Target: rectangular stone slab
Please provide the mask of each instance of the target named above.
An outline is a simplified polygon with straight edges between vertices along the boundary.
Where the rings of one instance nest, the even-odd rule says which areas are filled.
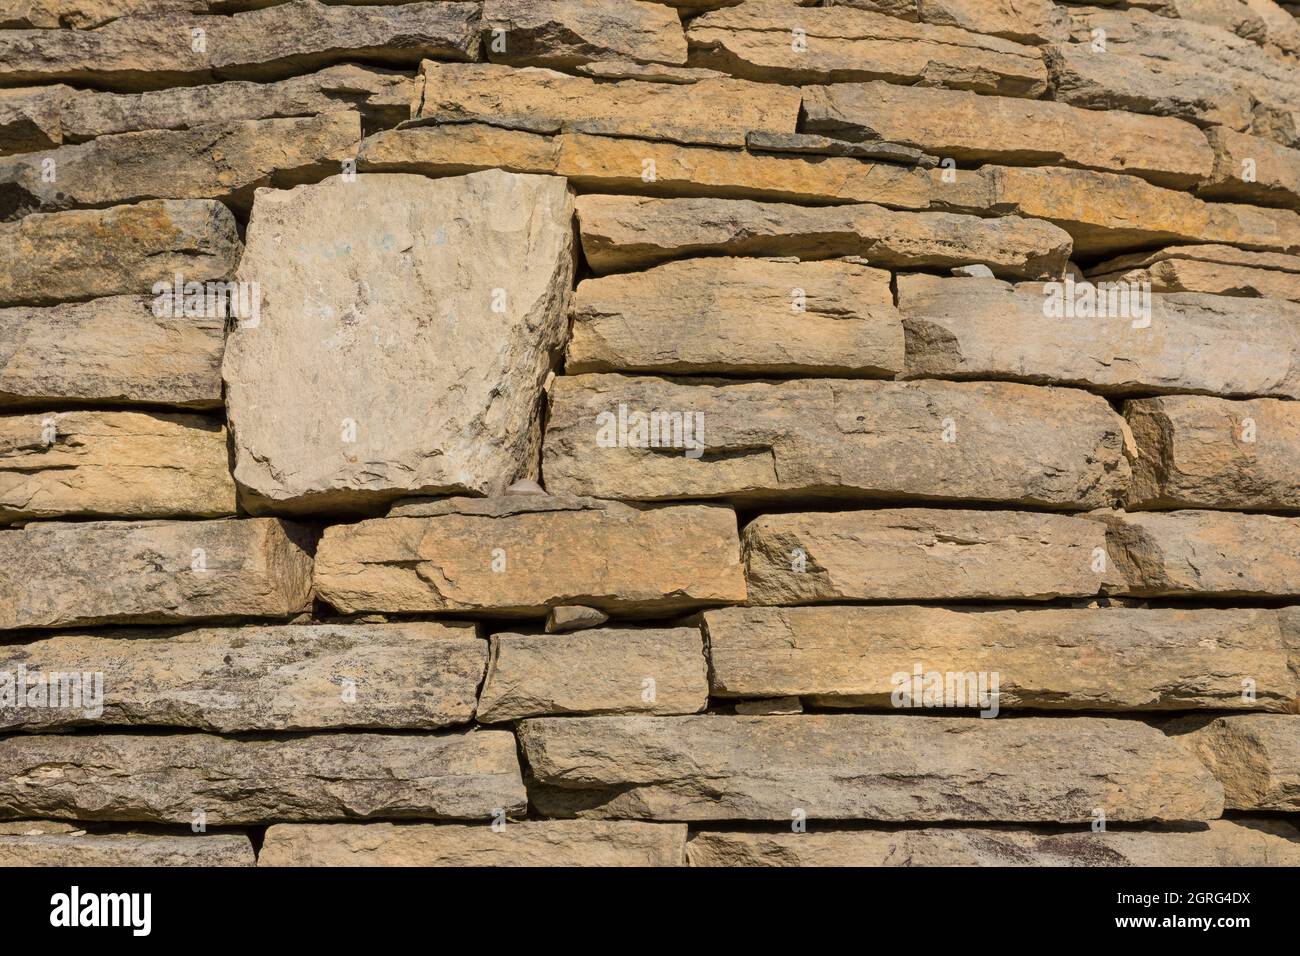
[[[0,696],[0,729],[51,730],[84,724],[186,727],[223,733],[340,728],[434,729],[472,721],[489,649],[472,624],[405,622],[388,624],[265,626],[167,631],[113,631],[96,634],[60,634],[30,643],[0,646],[0,670],[16,684],[19,667],[25,668],[29,681],[52,674],[102,674],[103,697],[101,714],[87,714],[84,680],[81,708],[53,706],[60,699],[53,688],[45,690],[47,707],[26,706],[12,686],[13,701]]]
[[[508,823],[498,831],[487,825],[427,824],[276,824],[268,829],[258,861],[258,866],[418,866],[461,867],[506,866],[679,866],[684,864],[687,827],[673,824],[589,821],[539,820]]]
[[[222,404],[220,368],[225,335],[224,318],[154,315],[152,298],[139,296],[114,296],[46,307],[22,306],[0,309],[0,405],[36,405],[60,402],[168,405],[209,409]]]
[[[749,603],[761,605],[818,603],[848,600],[963,600],[976,599],[1042,600],[1093,595],[1121,580],[1107,566],[1105,525],[1084,517],[1021,512],[916,508],[772,514],[758,516],[744,528],[743,539]]]
[[[1300,481],[1297,477],[1297,464],[1300,460],[1300,403],[1269,399],[1237,401],[1197,396],[1167,396],[1126,402],[1125,414],[1138,449],[1127,507],[1132,510],[1180,508],[1241,509],[1300,511]]]
[[[573,269],[572,200],[564,180],[491,171],[437,182],[409,174],[339,177],[285,191],[258,192],[237,277],[261,288],[261,321],[240,323],[229,335],[222,368],[235,454],[234,476],[246,508],[256,513],[373,510],[384,502],[410,494],[498,494],[518,478],[535,478],[542,387],[563,344]]]
[[[884,80],[906,85],[941,86],[1015,96],[1038,97],[1046,88],[1046,72],[1039,52],[1033,47],[948,26],[914,23],[866,10],[803,7],[780,0],[750,0],[740,5],[707,13],[690,21],[687,33],[694,63],[751,79],[798,84]],[[796,30],[803,31],[802,43],[794,39]]]
[[[1146,116],[1115,110],[1087,110],[1046,100],[983,96],[971,92],[874,82],[860,84],[840,83],[803,89],[804,126],[807,131],[850,140],[883,140],[908,145],[966,164],[989,162],[1010,165],[1060,165],[1133,175],[1170,188],[1188,188],[1209,177],[1215,164],[1215,153],[1198,127],[1180,120]]]
[[[1300,209],[1300,149],[1291,148],[1264,138],[1217,127],[1205,131],[1215,155],[1214,169],[1209,181],[1197,189],[1198,195],[1216,199]]]
[[[255,866],[255,854],[249,838],[243,834],[191,834],[181,835],[134,832],[88,832],[73,825],[46,821],[20,821],[0,825],[0,867],[136,867]]]
[[[590,268],[597,274],[641,269],[662,261],[696,255],[794,256],[804,260],[860,255],[877,267],[946,268],[977,263],[986,265],[998,276],[1051,279],[1061,274],[1070,255],[1071,239],[1062,229],[1039,220],[1010,217],[989,219],[936,212],[900,213],[869,204],[816,208],[728,199],[672,199],[587,195],[576,200],[583,252]]]
[[[940,277],[919,274],[898,276],[899,309],[907,332],[907,375],[922,378],[994,379],[1076,385],[1110,394],[1129,392],[1197,392],[1233,396],[1300,397],[1300,306],[1289,302],[1184,293],[1132,296],[1131,286],[1124,288],[1128,303],[1101,286],[1067,283],[1009,283],[989,278]],[[1105,313],[1098,315],[1082,296],[1090,294]]]
[[[746,599],[734,512],[714,505],[635,507],[615,502],[522,496],[490,499],[455,499],[396,506],[387,517],[327,528],[317,551],[316,593],[345,614],[363,610],[405,612],[455,611],[543,618],[551,606],[580,604],[619,614],[662,615],[714,604],[737,603]]]
[[[732,258],[699,258],[666,263],[645,271],[589,279],[579,282],[573,304],[573,326],[565,363],[567,373],[628,370],[672,374],[831,375],[893,378],[903,368],[903,327],[894,305],[890,272],[847,261],[800,262],[784,260]]]
[[[12,223],[0,223],[0,305],[45,304],[129,293],[146,294],[160,281],[171,284],[178,273],[187,281],[202,282],[227,278],[237,265],[242,249],[234,216],[223,204],[212,200],[153,200],[135,205],[31,215]]]
[[[6,31],[0,34],[0,83],[10,85],[61,80],[120,90],[155,89],[230,79],[269,80],[352,59],[411,65],[427,57],[473,61],[479,54],[479,3],[420,2],[397,5],[364,6],[324,4],[309,0],[296,0],[250,11],[202,18],[201,27],[205,32],[200,51],[185,17],[172,22],[184,29],[161,30],[156,17],[124,15],[92,31],[70,30]]]
[[[1295,699],[1300,680],[1291,670],[1275,613],[1269,609],[1220,609],[1064,608],[984,610],[913,606],[838,606],[830,607],[718,609],[705,612],[712,667],[712,694],[723,697],[803,696],[819,707],[889,708],[902,705],[921,707],[929,690],[924,675],[965,675],[968,707],[990,709],[969,683],[969,676],[985,675],[983,686],[992,692],[995,672],[998,708],[1107,711],[1163,711],[1192,709],[1283,710]],[[923,681],[914,683],[918,665]]]
[[[490,819],[499,814],[522,812],[526,802],[513,735],[502,730],[440,735],[318,734],[294,738],[242,740],[202,734],[160,735],[20,735],[0,740],[0,816],[9,818],[34,815],[68,819],[190,824],[201,810],[208,826],[380,817],[409,818]]]
[[[1092,281],[1149,281],[1154,292],[1196,292],[1300,301],[1300,257],[1280,253],[1252,252],[1229,246],[1208,244],[1171,247],[1151,253],[1119,257],[1099,264],[1087,272]]]
[[[625,57],[633,60],[672,64],[685,64],[687,56],[686,40],[677,11],[661,3],[636,0],[485,0],[483,7],[484,52],[489,60],[521,66],[542,66],[568,68],[596,60]],[[494,31],[504,30],[503,45],[493,44]]]
[[[530,793],[532,805],[546,815],[676,821],[741,820],[789,822],[799,809],[811,820],[1034,822],[1088,823],[1100,809],[1110,821],[1193,821],[1219,818],[1223,808],[1222,788],[1188,750],[1141,721],[1106,718],[1023,717],[1019,719],[888,715],[848,715],[538,718],[521,722],[518,735],[538,787]]]
[[[1165,512],[1136,512],[1108,517],[1107,546],[1115,568],[1127,582],[1126,592],[1146,597],[1208,595],[1227,597],[1271,597],[1300,595],[1300,518],[1203,510]]]
[[[149,517],[178,516],[211,517],[236,513],[235,488],[229,473],[226,429],[213,419],[191,414],[113,411],[30,412],[0,416],[0,520],[71,515]]]
[[[712,497],[764,500],[817,498],[972,500],[1022,503],[1063,510],[1082,510],[1109,505],[1123,492],[1128,480],[1123,423],[1102,398],[1073,389],[1049,389],[1006,383],[886,382],[826,379],[740,384],[681,384],[658,378],[595,374],[556,379],[543,451],[543,472],[554,493],[645,500]],[[676,413],[702,425],[695,436],[697,455],[683,447],[654,447],[632,413],[645,417]]]
[[[892,830],[820,830],[803,834],[708,831],[694,834],[686,846],[691,867],[779,866],[936,866],[1037,867],[1300,866],[1300,833],[1293,825],[1279,821],[1238,819],[1211,821],[1199,830],[1113,830],[1101,832],[1064,832],[1006,828],[931,828]]]
[[[540,132],[573,132],[742,148],[749,133],[794,134],[800,107],[800,90],[716,76],[685,85],[643,81],[602,82],[545,69],[477,63],[465,64],[426,61],[422,66],[422,96],[415,119],[444,122],[478,121]]]
[[[700,630],[690,627],[654,629],[595,628],[568,634],[538,635],[503,633],[493,634],[491,655],[477,714],[479,723],[496,723],[528,717],[573,714],[690,714],[707,709],[709,692],[707,666]]]
[[[62,627],[101,624],[150,623],[241,618],[288,618],[309,607],[311,599],[312,534],[304,527],[273,519],[236,519],[203,521],[89,522],[36,522],[19,529],[0,530],[0,629]]]
[[[1300,809],[1300,712],[1285,714],[1221,716],[1210,720],[1188,718],[1167,728],[1177,741],[1185,744],[1201,759],[1223,786],[1225,794],[1225,806],[1231,809],[1294,813]]]

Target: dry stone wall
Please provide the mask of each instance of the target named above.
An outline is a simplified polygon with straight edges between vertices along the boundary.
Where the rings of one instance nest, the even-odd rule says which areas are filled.
[[[0,865],[1114,865],[1300,866],[1300,8],[1264,0],[979,3],[971,0],[498,0],[400,3],[291,0],[0,0]]]

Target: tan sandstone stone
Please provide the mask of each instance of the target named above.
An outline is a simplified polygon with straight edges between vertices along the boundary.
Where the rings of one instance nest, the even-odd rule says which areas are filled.
[[[1154,292],[1196,292],[1300,301],[1300,257],[1277,253],[1251,252],[1228,246],[1208,244],[1171,247],[1151,253],[1138,253],[1106,261],[1089,270],[1088,274],[1095,282],[1110,281],[1149,282]]]
[[[484,0],[482,13],[484,37],[482,46],[489,60],[521,66],[572,67],[584,63],[616,57],[638,61],[683,64],[686,60],[686,39],[676,12],[664,5],[636,0]]]
[[[1286,147],[1264,138],[1217,127],[1205,132],[1215,152],[1213,175],[1208,183],[1197,188],[1200,196],[1300,209],[1300,149]]]
[[[650,507],[558,497],[515,497],[490,499],[455,499],[397,506],[388,517],[327,528],[318,551],[316,586],[319,596],[341,611],[453,611],[543,617],[552,606],[579,603],[616,614],[659,615],[715,604],[743,602],[745,593],[734,513],[716,505]]]
[[[1099,808],[1112,821],[1193,821],[1219,818],[1223,808],[1222,787],[1189,751],[1144,722],[1106,718],[1030,717],[988,720],[972,717],[804,714],[793,716],[740,717],[736,716],[537,718],[519,724],[519,737],[538,787],[530,793],[532,806],[550,815],[676,821],[728,820],[789,821],[796,808],[813,820],[1040,822],[1090,822]]]
[[[304,820],[335,820],[374,817],[488,819],[501,812],[520,813],[526,802],[513,735],[505,731],[478,731],[443,735],[317,734],[295,738],[242,740],[203,734],[153,735],[17,735],[0,740],[0,816],[47,816],[59,818],[190,824],[200,809],[208,826]]]
[[[74,92],[71,87],[60,85],[0,90],[0,156],[9,154],[50,148],[62,143],[61,114],[66,99]]]
[[[305,528],[273,519],[65,523],[37,522],[20,529],[0,530],[0,628],[63,627],[112,623],[164,623],[187,620],[289,617],[308,608],[311,600],[311,537]]]
[[[712,694],[723,697],[802,696],[818,707],[859,708],[928,707],[932,701],[987,711],[1004,709],[1111,711],[1164,711],[1193,709],[1284,710],[1294,698],[1300,683],[1290,670],[1276,615],[1269,609],[1052,608],[1008,610],[966,610],[919,606],[837,606],[792,608],[729,608],[705,612],[712,667]],[[932,696],[931,673],[945,682],[938,698]],[[1242,695],[1245,679],[1255,681],[1255,699]],[[952,675],[954,696],[948,697],[948,675]]]
[[[990,3],[986,0],[826,0],[826,6],[846,6],[883,13],[911,21],[959,27],[972,32],[1002,37],[1024,43],[1037,44],[1062,37],[1066,31],[1068,19],[1063,9],[1051,0],[1016,0],[1010,3]]]
[[[207,13],[215,0],[0,0],[0,29],[44,29],[71,28],[81,30],[92,29],[124,16],[143,14],[180,13]]]
[[[903,369],[903,327],[894,305],[890,273],[849,261],[799,261],[737,258],[699,258],[666,263],[645,271],[588,279],[578,284],[573,306],[573,327],[566,358],[567,373],[628,370],[673,374],[722,373],[892,377]]]
[[[333,728],[432,729],[471,722],[489,648],[473,625],[408,622],[392,624],[273,626],[95,634],[61,634],[31,643],[0,647],[0,671],[13,675],[23,666],[28,673],[103,673],[102,714],[88,714],[83,695],[83,706],[34,708],[5,704],[0,694],[0,728],[36,731],[86,724],[186,727],[225,733]]]
[[[549,634],[564,633],[598,627],[608,620],[608,615],[598,609],[579,605],[560,605],[549,609],[545,626],[545,633]]]
[[[52,830],[47,827],[27,827],[26,821],[0,828],[0,867],[199,867],[254,866],[255,856],[251,842],[245,834],[203,834],[181,835],[142,833],[90,833],[68,825]]]
[[[1228,809],[1294,812],[1300,809],[1300,713],[1220,716],[1209,720],[1190,718],[1177,722],[1169,728],[1175,739],[1186,744],[1206,765],[1223,786]]]

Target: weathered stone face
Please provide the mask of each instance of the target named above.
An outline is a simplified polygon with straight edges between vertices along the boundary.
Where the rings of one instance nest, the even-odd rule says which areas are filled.
[[[1300,809],[1300,713],[1270,715],[1237,715],[1208,719],[1188,718],[1171,726],[1169,732],[1198,756],[1222,784],[1225,792],[1225,806],[1231,809],[1294,812]]]
[[[847,6],[886,14],[906,20],[938,25],[954,26],[976,33],[1002,37],[1024,43],[1037,44],[1064,37],[1068,27],[1068,17],[1063,8],[1050,0],[1018,0],[1013,4],[991,6],[981,0],[827,0],[826,6]]]
[[[894,306],[889,272],[846,261],[801,262],[784,260],[729,258],[703,258],[670,262],[642,272],[588,279],[578,284],[573,306],[574,321],[565,364],[567,374],[626,370],[669,374],[704,373],[764,375],[815,374],[842,377],[892,377],[903,368],[903,325]]]
[[[59,145],[63,137],[60,121],[62,107],[66,99],[73,91],[71,87],[59,85],[0,90],[0,155],[43,149]]]
[[[1037,600],[1093,595],[1119,581],[1106,562],[1104,525],[1084,517],[1015,512],[912,508],[908,509],[767,514],[747,524],[743,536],[750,604],[796,604],[862,600],[1002,599]]]
[[[1205,131],[1214,152],[1214,169],[1209,181],[1198,188],[1198,195],[1219,199],[1300,208],[1300,149],[1286,147],[1264,138],[1217,127]],[[1252,178],[1247,179],[1242,175],[1249,169]]]
[[[513,736],[505,731],[476,731],[442,735],[320,734],[288,739],[240,740],[202,734],[158,735],[20,735],[0,740],[0,816],[46,816],[85,820],[191,823],[195,812],[202,809],[208,826],[295,820],[337,820],[373,817],[489,820],[498,813],[522,811],[525,798]],[[44,770],[52,763],[67,768],[56,781]]]
[[[646,500],[691,497],[767,500],[835,496],[845,499],[940,498],[950,500],[1016,501],[1055,509],[1084,510],[1113,502],[1128,482],[1124,425],[1103,399],[1071,389],[1044,389],[1014,384],[805,380],[771,383],[685,385],[650,377],[587,375],[557,378],[545,437],[543,470],[550,488],[557,493]],[[660,437],[659,448],[650,444],[649,425],[638,426],[633,412],[645,417],[674,412],[693,425],[699,453]],[[603,420],[611,425],[604,436],[595,429]]]
[[[20,666],[30,673],[103,673],[102,714],[91,707],[35,708],[0,705],[0,727],[29,731],[57,729],[84,724],[187,727],[224,733],[341,728],[434,729],[471,722],[487,658],[487,644],[472,625],[413,622],[396,624],[277,626],[199,629],[181,632],[141,631],[110,635],[66,634],[0,649],[0,671],[14,675]]]
[[[485,500],[467,499],[398,505],[384,518],[328,528],[319,546],[315,585],[317,594],[340,610],[453,611],[543,617],[549,607],[578,603],[615,613],[661,615],[714,604],[737,603],[746,599],[735,519],[730,509],[705,505],[649,507],[557,497],[512,497]]]
[[[63,627],[103,624],[154,623],[246,617],[287,618],[310,606],[313,535],[305,528],[273,519],[62,523],[37,522],[20,529],[0,530],[0,628]]]
[[[708,703],[707,664],[699,631],[694,628],[646,629],[598,628],[564,636],[499,633],[492,637],[492,654],[476,717],[483,723],[496,723],[528,717],[573,714],[687,714],[703,711]]]
[[[488,825],[364,824],[305,825],[279,824],[268,829],[258,866],[547,866],[679,866],[685,863],[686,826],[625,822],[548,820],[513,822],[496,832]]]
[[[249,838],[242,834],[216,834],[166,835],[139,833],[88,833],[73,826],[33,821],[0,825],[0,867],[106,867],[110,866],[135,867],[254,866],[255,854]]]
[[[858,708],[924,707],[928,701],[947,702],[925,675],[961,675],[965,706],[983,711],[1022,708],[1047,710],[1162,711],[1199,709],[1282,710],[1290,706],[1300,686],[1272,609],[1208,609],[1064,608],[984,610],[910,606],[881,607],[833,606],[790,608],[727,608],[705,612],[711,654],[713,694],[725,697],[802,696],[821,707]],[[1253,699],[1242,692],[1248,685],[1256,689]]]
[[[1093,281],[1115,281],[1150,282],[1154,292],[1196,292],[1300,301],[1300,257],[1278,253],[1252,252],[1221,245],[1173,246],[1153,253],[1129,255],[1106,261],[1091,269],[1088,274]]]
[[[249,508],[259,512],[359,508],[411,493],[499,493],[518,477],[535,478],[541,388],[566,331],[564,310],[573,271],[570,197],[563,180],[489,172],[435,183],[415,176],[364,176],[258,195],[238,277],[260,285],[263,305],[260,321],[236,327],[227,344],[223,371],[236,457],[234,474]]]
[[[538,788],[530,792],[531,802],[548,815],[673,821],[734,820],[789,821],[794,810],[804,810],[810,819],[1088,822],[1099,808],[1113,821],[1217,819],[1223,808],[1223,789],[1188,750],[1142,722],[1104,718],[1043,718],[996,719],[871,715],[711,716],[542,718],[522,721],[518,733]]]
[[[664,4],[636,0],[484,0],[482,12],[485,52],[489,60],[523,66],[571,67],[595,60],[626,58],[638,61],[678,64],[686,63],[686,39],[675,11]]]
[[[0,521],[28,518],[79,515],[147,518],[173,515],[209,517],[235,513],[235,489],[228,470],[226,430],[214,420],[196,415],[166,413],[73,411],[0,416]]]

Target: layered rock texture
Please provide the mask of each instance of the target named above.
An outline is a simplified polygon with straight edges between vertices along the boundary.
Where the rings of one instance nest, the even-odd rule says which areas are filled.
[[[972,0],[280,0],[0,0],[0,866],[1299,866],[1300,838],[1300,8],[1267,0],[983,3]]]

